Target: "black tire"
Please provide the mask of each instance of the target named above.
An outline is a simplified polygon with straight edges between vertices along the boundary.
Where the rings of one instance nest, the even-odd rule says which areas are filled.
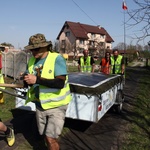
[[[121,103],[124,101],[124,95],[122,90],[118,90],[117,92],[116,99],[116,103],[120,104]]]
[[[124,95],[122,90],[118,90],[117,92],[116,99],[116,104],[114,106],[115,112],[116,112],[120,114],[122,111],[123,103],[124,99]]]
[[[122,112],[122,108],[123,104],[122,103],[114,105],[114,109],[116,113],[117,112],[119,114],[123,113]]]

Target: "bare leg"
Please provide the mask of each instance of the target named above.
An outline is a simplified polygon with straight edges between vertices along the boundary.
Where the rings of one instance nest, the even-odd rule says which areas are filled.
[[[47,137],[46,135],[46,141],[48,149],[49,150],[59,150],[59,145],[57,141],[58,140],[50,137]]]
[[[6,132],[7,128],[7,126],[3,124],[5,123],[1,122],[0,123],[0,131]]]

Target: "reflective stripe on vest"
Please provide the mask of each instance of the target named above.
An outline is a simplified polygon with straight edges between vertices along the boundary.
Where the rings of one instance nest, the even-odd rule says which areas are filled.
[[[114,57],[113,55],[111,58],[111,73],[113,73],[113,68],[115,64],[115,74],[121,73],[121,66],[122,56],[120,55],[119,54],[115,62]]]
[[[70,91],[66,92],[66,94],[62,96],[57,97],[45,100],[45,99],[42,100],[41,98],[41,104],[43,104],[54,101],[54,102],[63,100],[64,99],[70,94]]]
[[[84,63],[84,59],[83,55],[80,59],[81,72],[91,72],[92,70],[91,61],[91,57],[89,56],[87,57],[85,62]]]
[[[71,98],[70,89],[68,81],[68,76],[66,76],[66,80],[65,83],[64,88],[60,89],[53,88],[49,88],[45,86],[40,85],[39,88],[39,100],[41,103],[42,108],[45,109],[53,108],[68,104],[70,102]],[[45,61],[42,72],[41,77],[49,79],[54,79],[54,75],[55,61],[57,57],[60,54],[54,53],[49,52],[49,53]],[[26,101],[26,103],[27,103],[36,99],[35,97],[34,88],[33,90],[32,86],[27,94],[28,98]],[[28,67],[29,73],[32,73],[35,60],[35,59],[33,56],[29,61]]]

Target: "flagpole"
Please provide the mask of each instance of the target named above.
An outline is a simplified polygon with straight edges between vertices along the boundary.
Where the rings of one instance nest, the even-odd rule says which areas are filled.
[[[127,10],[127,6],[125,0],[123,0],[123,4],[122,7],[124,11],[124,24],[123,22],[124,26],[124,55],[126,51],[126,26],[124,25],[126,25],[125,12]]]
[[[122,7],[124,11],[124,24],[123,22],[124,26],[124,85],[125,83],[125,67],[127,62],[125,62],[125,57],[126,53],[125,55],[126,51],[126,24],[125,11],[127,10],[127,6],[125,0],[123,0],[123,4]]]
[[[124,12],[124,55],[126,51],[126,25],[125,20],[126,22],[125,13],[125,9]]]

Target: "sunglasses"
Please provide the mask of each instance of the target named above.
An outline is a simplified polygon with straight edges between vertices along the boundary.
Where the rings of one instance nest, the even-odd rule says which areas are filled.
[[[34,52],[32,51],[39,52],[40,50],[40,48],[34,48],[36,49],[32,49],[29,51]]]

